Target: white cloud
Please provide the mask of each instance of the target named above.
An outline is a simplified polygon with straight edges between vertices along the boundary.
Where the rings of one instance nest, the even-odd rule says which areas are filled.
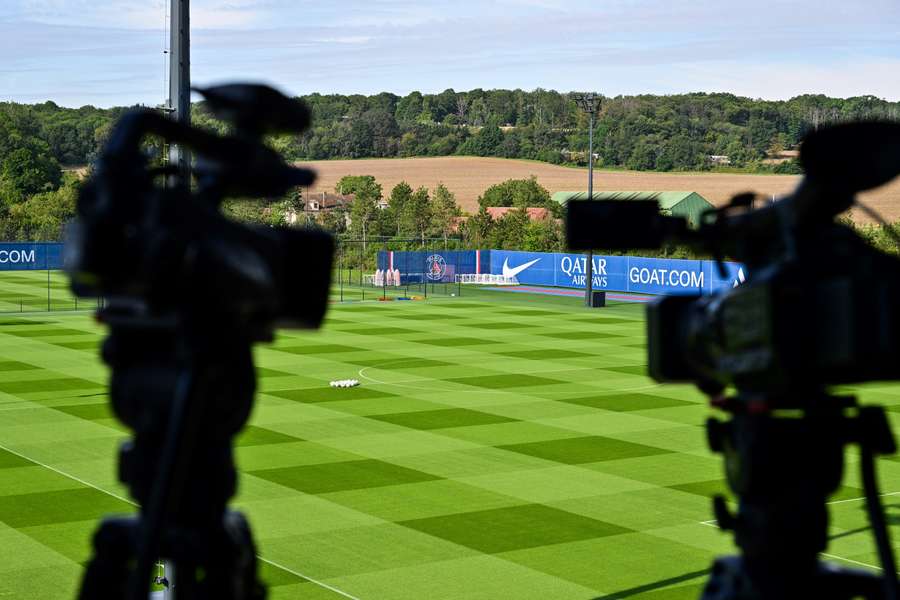
[[[719,90],[774,99],[812,91],[836,95],[874,94],[894,99],[900,98],[896,75],[900,54],[900,1],[868,0],[852,3],[823,3],[819,0],[694,0],[688,4],[659,0],[341,0],[328,3],[315,0],[192,0],[193,47],[191,68],[198,82],[244,78],[273,80],[296,92],[369,92],[507,87],[572,89],[593,88],[606,93],[648,93]],[[103,98],[102,103],[159,102],[162,86],[165,0],[0,0],[0,38],[5,42],[0,89],[24,99]],[[105,83],[100,91],[83,74],[97,74]]]
[[[373,40],[374,37],[358,35],[359,36],[345,36],[325,37],[312,40],[316,43],[329,44],[327,43],[344,44],[364,44]]]
[[[170,0],[18,0],[18,14],[21,19],[45,24],[68,25],[75,23],[81,26],[138,29],[165,29]],[[194,0],[191,4],[191,19],[193,28],[243,28],[263,25],[270,21],[271,14],[266,8],[268,4],[265,0],[229,0],[225,2],[214,0]]]

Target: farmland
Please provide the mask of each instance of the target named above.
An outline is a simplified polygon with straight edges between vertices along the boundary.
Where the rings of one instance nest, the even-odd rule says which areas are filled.
[[[487,187],[511,178],[526,178],[533,175],[550,192],[586,189],[586,170],[529,161],[497,158],[463,157],[428,158],[315,161],[304,163],[317,171],[319,179],[307,192],[334,191],[335,184],[343,175],[373,175],[383,187],[386,196],[399,181],[405,181],[413,187],[424,186],[432,189],[441,182],[454,192],[463,210],[470,212],[477,210],[477,198]],[[672,173],[595,170],[594,185],[596,191],[614,190],[695,191],[716,205],[721,205],[736,193],[753,190],[767,197],[788,193],[799,181],[799,176],[708,173]],[[900,179],[881,189],[862,195],[861,200],[878,210],[891,222],[900,220]],[[857,210],[853,218],[864,223],[866,218]]]

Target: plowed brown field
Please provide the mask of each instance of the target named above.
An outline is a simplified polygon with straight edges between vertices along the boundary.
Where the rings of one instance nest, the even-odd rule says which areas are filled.
[[[526,178],[534,175],[549,192],[586,190],[586,169],[569,168],[537,162],[496,158],[462,157],[427,158],[318,161],[304,164],[317,170],[318,180],[308,191],[334,191],[335,184],[343,175],[373,175],[383,187],[386,197],[397,183],[404,180],[414,188],[424,186],[432,189],[441,182],[454,192],[463,209],[473,213],[477,208],[477,198],[489,186],[511,178]],[[695,191],[716,205],[722,204],[737,192],[754,191],[767,196],[784,194],[793,189],[799,179],[795,176],[704,173],[665,173],[594,170],[594,187],[596,191]],[[861,200],[880,212],[891,222],[900,220],[900,180],[878,190],[861,195]],[[860,222],[868,219],[857,209],[852,216]]]

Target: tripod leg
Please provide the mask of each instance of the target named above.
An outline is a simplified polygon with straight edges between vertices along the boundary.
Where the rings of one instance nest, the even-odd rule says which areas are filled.
[[[134,555],[134,547],[138,530],[138,521],[134,518],[112,518],[104,520],[96,532],[93,539],[94,555],[86,569],[78,596],[79,600],[120,600],[126,597],[130,572],[129,565]]]
[[[175,566],[174,576],[170,581],[178,599],[252,600],[266,600],[266,589],[257,578],[257,562],[256,551],[248,523],[242,514],[230,511],[225,513],[219,527],[200,530],[181,529],[176,537],[168,537],[163,549],[164,553]]]
[[[700,600],[798,600],[802,598],[821,600],[849,600],[861,598],[868,600],[886,600],[885,590],[882,579],[875,574],[861,570],[838,568],[828,563],[820,563],[813,577],[798,581],[791,581],[789,577],[782,579],[778,584],[764,589],[754,585],[753,578],[749,576],[747,566],[741,557],[731,556],[716,559],[711,570],[711,574]]]
[[[207,597],[235,600],[263,600],[267,597],[266,588],[257,580],[257,563],[256,550],[248,522],[241,513],[229,511],[224,516],[220,542],[210,549],[208,570],[211,576]]]

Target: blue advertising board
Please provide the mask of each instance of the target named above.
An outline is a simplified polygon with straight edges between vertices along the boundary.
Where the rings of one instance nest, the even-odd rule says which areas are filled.
[[[405,283],[454,283],[457,274],[475,273],[477,254],[476,250],[430,250],[428,251],[379,251],[377,259],[377,268],[383,271],[387,269],[398,270],[401,275],[401,281]]]
[[[53,242],[0,242],[0,271],[62,269],[63,265],[62,255],[64,244]]]
[[[745,277],[742,265],[735,263],[725,263],[725,277],[720,276],[715,261],[697,260],[663,259],[628,256],[595,256],[593,258],[593,288],[599,290],[672,295],[676,294],[689,295],[710,294],[724,288],[730,288]],[[511,277],[516,277],[520,284],[574,288],[584,288],[586,284],[586,255],[559,253],[537,253],[514,251],[492,250],[490,255],[491,273]]]
[[[488,273],[516,278],[520,284],[584,289],[586,282],[587,257],[581,254],[528,252],[497,250],[466,251],[400,252],[379,252],[378,268],[383,270],[389,267],[398,269],[406,281],[452,282],[456,274]],[[746,271],[740,263],[725,262],[723,277],[715,261],[697,260],[663,259],[631,256],[604,256],[594,255],[593,260],[593,288],[597,290],[672,295],[707,295],[745,281]]]

